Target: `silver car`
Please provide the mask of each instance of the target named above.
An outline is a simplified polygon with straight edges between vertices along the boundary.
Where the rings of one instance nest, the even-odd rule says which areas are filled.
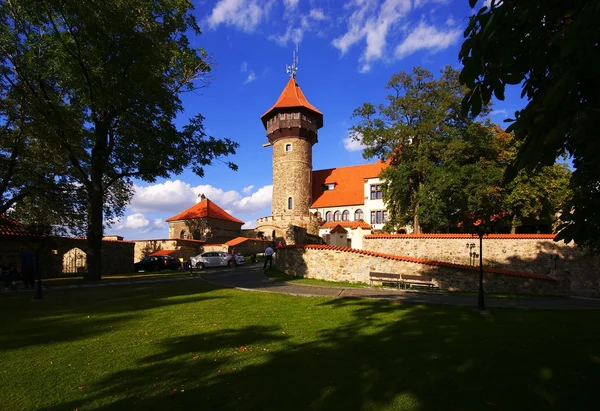
[[[232,256],[224,252],[218,251],[213,251],[209,252],[206,252],[194,257],[190,257],[190,262],[192,266],[198,269],[202,269],[206,267],[210,267],[227,266],[231,267],[235,264]]]

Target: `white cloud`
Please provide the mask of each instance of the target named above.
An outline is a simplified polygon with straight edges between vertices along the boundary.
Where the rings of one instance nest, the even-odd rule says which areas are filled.
[[[245,222],[245,224],[243,224],[241,228],[244,229],[251,229],[256,228],[257,224],[256,220],[252,220]]]
[[[208,185],[199,185],[194,187],[179,180],[174,180],[143,187],[134,186],[135,193],[129,208],[136,214],[158,212],[170,213],[169,217],[179,213],[195,204],[198,195],[203,194],[209,199],[221,207],[230,211],[235,217],[237,212],[249,214],[261,211],[265,206],[270,205],[272,196],[272,185],[263,186],[250,195],[255,186],[247,186],[242,190],[245,196],[234,190],[226,190]],[[156,218],[153,225],[158,225]]]
[[[150,223],[149,221],[143,214],[139,213],[135,213],[127,216],[124,223],[124,228],[138,229],[147,227]]]
[[[268,15],[272,2],[270,1],[246,0],[219,0],[208,18],[208,22],[211,28],[215,28],[221,24],[229,26],[233,26],[245,32],[250,32],[254,30],[262,20]]]
[[[358,132],[354,131],[350,131],[348,137],[343,140],[344,147],[346,150],[351,152],[356,151],[363,151],[366,147],[362,142],[362,134]]]
[[[507,110],[505,109],[497,109],[499,110],[494,110],[490,112],[490,116],[499,115],[505,115],[507,114]]]
[[[153,220],[153,224],[154,228],[158,229],[162,229],[167,227],[167,223],[163,220],[158,218],[156,218]]]
[[[402,43],[397,46],[395,50],[395,58],[402,59],[420,50],[428,50],[432,52],[436,52],[445,49],[460,39],[461,29],[438,30],[436,27],[427,25],[421,22],[405,39]]]
[[[301,43],[304,35],[304,30],[301,28],[295,28],[290,24],[287,28],[284,34],[277,35],[273,35],[269,36],[269,39],[275,42],[281,46],[286,46],[290,41],[293,43]],[[306,20],[302,20],[303,22]]]
[[[285,6],[291,8],[291,9],[295,9],[297,6],[299,2],[299,0],[284,0],[284,2]]]
[[[309,15],[312,19],[320,21],[326,19],[326,17],[322,9],[318,8],[316,8],[310,10]]]
[[[135,212],[152,212],[163,211],[182,210],[192,205],[197,193],[195,193],[190,185],[179,180],[175,180],[144,187],[134,185],[135,193],[130,204],[130,208]]]
[[[398,32],[404,31],[406,26],[409,22],[409,13],[430,3],[446,3],[448,0],[422,0],[418,1],[404,0],[387,0],[380,2],[373,0],[355,0],[344,7],[350,14],[346,19],[347,23],[345,32],[333,40],[332,44],[344,55],[354,46],[358,44],[365,44],[359,60],[358,70],[363,73],[370,71],[375,61],[383,60],[388,62],[400,59],[419,50],[425,49],[434,52],[446,48],[455,43],[460,34],[460,30],[456,29],[452,19],[447,19],[445,24],[451,26],[446,30],[439,30],[435,27],[421,24],[413,32],[409,33],[405,40],[399,45],[397,45],[394,53],[388,51],[391,32],[396,37]]]
[[[252,82],[256,80],[257,78],[257,77],[254,72],[255,71],[250,71],[245,81],[244,80],[244,84],[247,84]]]
[[[248,63],[245,61],[243,61],[240,69],[241,72],[246,72],[248,69]]]

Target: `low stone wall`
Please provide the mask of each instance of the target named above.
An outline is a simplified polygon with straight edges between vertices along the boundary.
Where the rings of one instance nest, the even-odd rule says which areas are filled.
[[[427,275],[432,276],[436,285],[442,289],[457,291],[477,291],[479,274],[478,268],[442,262],[402,257],[373,252],[321,245],[306,245],[304,246],[289,246],[278,249],[275,265],[287,274],[300,277],[320,279],[331,281],[343,281],[368,284],[370,271]],[[489,268],[485,268],[484,287],[487,293],[522,293],[544,295],[568,295],[569,291],[568,279],[563,276],[557,279],[546,275]]]
[[[572,295],[578,295],[600,297],[600,261],[596,258],[590,257],[573,243],[555,242],[554,235],[538,234],[520,234],[514,235],[492,234],[483,238],[483,260],[484,266],[525,272],[546,273],[566,270],[570,272]],[[363,237],[363,249],[389,254],[469,265],[471,252],[479,253],[479,238],[466,234],[440,234],[406,235],[376,234]],[[474,265],[478,265],[478,257]]]

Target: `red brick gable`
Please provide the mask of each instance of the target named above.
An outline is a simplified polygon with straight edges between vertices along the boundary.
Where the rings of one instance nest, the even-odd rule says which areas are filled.
[[[200,218],[212,218],[243,224],[244,222],[232,216],[226,212],[209,199],[205,199],[200,202],[180,213],[165,220],[168,222],[172,221],[185,220]]]
[[[382,170],[386,167],[386,163],[379,161],[377,163],[313,171],[312,174],[312,193],[313,203],[311,208],[329,207],[359,205],[364,204],[364,179],[369,178],[375,178],[379,176]],[[325,184],[335,184],[334,190],[324,190]]]

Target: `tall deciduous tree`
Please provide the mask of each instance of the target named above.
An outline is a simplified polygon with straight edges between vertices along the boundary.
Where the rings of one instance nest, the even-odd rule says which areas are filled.
[[[382,187],[390,215],[390,225],[403,225],[412,220],[413,229],[417,233],[421,232],[420,214],[419,210],[421,200],[419,194],[423,187],[431,167],[436,164],[440,146],[455,133],[457,129],[465,126],[470,120],[459,111],[461,91],[456,78],[457,72],[449,67],[445,68],[439,80],[434,79],[431,73],[425,69],[416,67],[411,74],[404,72],[393,75],[385,88],[391,92],[386,98],[388,103],[376,106],[366,103],[354,110],[353,117],[359,119],[358,123],[352,127],[354,138],[361,139],[366,146],[363,156],[367,158],[377,157],[390,160],[392,166],[383,171],[386,182]]]
[[[600,61],[600,2],[588,0],[532,0],[528,1],[510,0],[492,0],[489,7],[480,8],[470,19],[459,57],[464,66],[460,75],[461,82],[470,89],[463,101],[465,111],[477,114],[493,95],[503,101],[506,85],[519,85],[528,102],[525,108],[515,113],[515,118],[509,128],[521,144],[517,158],[507,174],[507,179],[514,178],[520,170],[530,170],[543,165],[552,165],[560,154],[570,154],[575,169],[570,182],[572,196],[562,209],[562,225],[556,239],[571,240],[600,252],[600,147],[597,136],[600,125],[600,77],[597,72]],[[471,7],[476,7],[477,0],[469,0]]]
[[[86,204],[89,277],[93,279],[100,279],[104,207],[111,188],[136,178],[151,182],[157,178],[180,172],[189,165],[201,177],[204,167],[223,155],[233,154],[238,144],[228,139],[218,139],[205,135],[202,115],[195,116],[180,130],[175,125],[176,116],[184,110],[178,94],[202,86],[210,69],[205,51],[190,46],[188,34],[199,35],[200,30],[191,11],[193,6],[189,0],[8,0],[0,4],[0,55],[10,69],[2,73],[4,80],[19,90],[33,114],[34,120],[45,126],[44,140],[60,150],[67,159],[68,173],[85,192]]]

